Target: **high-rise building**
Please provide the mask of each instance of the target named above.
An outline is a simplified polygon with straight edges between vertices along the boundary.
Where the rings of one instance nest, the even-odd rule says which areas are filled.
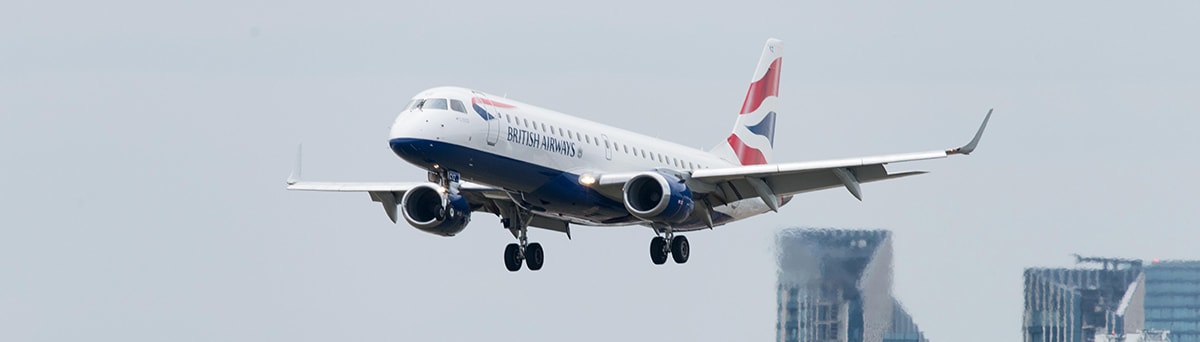
[[[1200,261],[1155,261],[1145,268],[1145,328],[1169,331],[1170,340],[1174,342],[1200,342]]]
[[[793,229],[782,232],[777,237],[779,270],[778,279],[778,309],[777,342],[819,342],[836,341],[859,342],[928,342],[910,316],[892,295],[892,253],[891,232],[879,230]]]
[[[1098,342],[1200,342],[1200,261],[1155,261],[1144,267],[1142,260],[1077,257],[1077,262],[1101,264],[1101,268],[1060,268],[1056,269],[1032,268],[1025,270],[1025,307],[1023,333],[1025,342],[1061,341]]]
[[[1050,269],[1034,268],[1025,270],[1025,317],[1022,329],[1025,342],[1061,342],[1125,341],[1126,335],[1142,333],[1146,287],[1141,260],[1109,258],[1088,258],[1075,256],[1077,263],[1103,264],[1102,268]]]

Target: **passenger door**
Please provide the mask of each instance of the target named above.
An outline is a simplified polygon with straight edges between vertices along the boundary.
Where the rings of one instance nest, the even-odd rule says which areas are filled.
[[[487,125],[486,141],[489,146],[494,146],[497,144],[500,130],[500,119],[504,114],[500,112],[500,108],[496,106],[490,105],[491,101],[482,93],[473,91],[472,109],[478,112],[481,108],[485,113],[479,113]],[[481,99],[485,101],[478,101],[475,99]]]

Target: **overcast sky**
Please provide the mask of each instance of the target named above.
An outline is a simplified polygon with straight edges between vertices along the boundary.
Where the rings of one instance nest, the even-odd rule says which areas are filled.
[[[764,341],[774,339],[776,318],[773,236],[786,227],[882,228],[895,232],[895,293],[934,341],[1012,341],[1020,339],[1023,267],[1072,265],[1071,253],[1137,258],[1200,259],[1197,204],[1200,95],[1200,3],[1190,1],[1117,2],[1045,1],[878,3],[728,1],[665,6],[643,1],[514,3],[493,1],[400,3],[261,1],[7,1],[0,3],[0,341],[37,341],[624,340]],[[387,148],[388,125],[413,93],[442,84],[470,87],[697,147],[710,147],[727,136],[766,38],[782,38],[786,42],[775,159],[795,161],[948,148],[966,143],[989,107],[997,111],[978,150],[972,156],[893,165],[892,170],[930,170],[932,174],[864,186],[861,204],[843,189],[800,195],[779,212],[688,235],[693,255],[686,265],[653,266],[647,254],[648,228],[574,228],[572,237],[538,229],[530,234],[546,248],[546,267],[538,272],[508,273],[501,252],[513,239],[491,214],[476,214],[469,229],[450,239],[391,224],[366,194],[286,192],[283,185],[302,141],[307,180],[424,180],[423,172],[395,157]]]

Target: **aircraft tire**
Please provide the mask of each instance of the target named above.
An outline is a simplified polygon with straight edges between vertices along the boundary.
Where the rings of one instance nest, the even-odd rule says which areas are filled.
[[[515,243],[510,243],[505,247],[504,257],[505,265],[508,271],[513,272],[520,270],[522,263],[519,257],[519,253],[520,249],[519,245]]]
[[[672,238],[671,241],[671,255],[674,261],[678,264],[686,263],[690,255],[690,244],[685,236],[680,235]]]
[[[652,262],[656,265],[661,265],[665,263],[667,259],[667,255],[666,242],[665,237],[657,236],[652,239],[650,245],[650,254]]]
[[[542,246],[537,242],[528,244],[525,250],[525,261],[529,270],[533,271],[537,271],[542,268],[544,261],[544,252]]]

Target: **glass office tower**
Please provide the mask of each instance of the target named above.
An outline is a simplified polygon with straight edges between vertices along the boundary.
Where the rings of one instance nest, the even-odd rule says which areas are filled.
[[[1145,296],[1145,328],[1169,332],[1170,340],[1174,342],[1200,342],[1200,261],[1165,261],[1153,263],[1146,267],[1145,274],[1146,291]]]
[[[1023,333],[1025,342],[1090,342],[1106,340],[1123,340],[1128,333],[1141,333],[1143,326],[1143,302],[1146,298],[1142,262],[1135,260],[1078,257],[1080,262],[1104,263],[1101,269],[1032,268],[1024,271],[1024,302]]]
[[[891,233],[884,230],[793,229],[782,232],[777,237],[779,271],[778,276],[778,305],[777,342],[801,341],[808,342],[846,341],[851,342],[927,342],[917,325],[891,293],[892,279],[892,254]]]

